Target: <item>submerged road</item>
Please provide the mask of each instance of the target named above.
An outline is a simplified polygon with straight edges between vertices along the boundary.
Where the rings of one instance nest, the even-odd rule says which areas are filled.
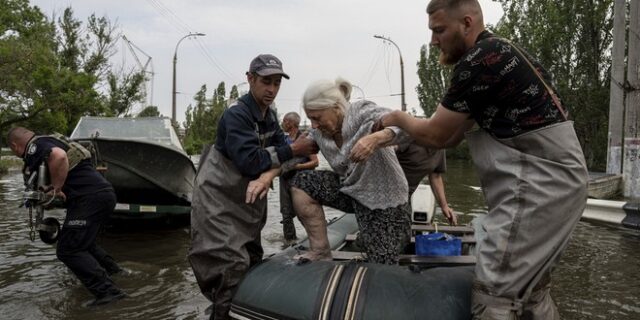
[[[22,179],[18,172],[14,171],[0,176],[0,319],[9,319],[203,319],[208,302],[200,294],[186,257],[189,245],[189,227],[178,227],[136,231],[110,230],[101,234],[98,243],[114,256],[131,274],[114,277],[115,281],[129,294],[128,298],[111,305],[90,309],[82,305],[93,298],[80,283],[56,257],[54,248],[39,241],[31,242],[28,238],[25,208],[18,209],[22,192]],[[564,319],[640,319],[640,246],[640,232],[615,226],[580,222],[562,261],[553,274],[554,285],[552,294]],[[469,164],[448,160],[449,172],[445,175],[449,202],[456,211],[470,213],[461,220],[468,222],[473,215],[487,213],[474,173]],[[282,242],[277,186],[269,194],[269,216],[263,235],[263,243],[267,254],[278,252]],[[296,222],[299,236],[305,234],[300,225]],[[330,211],[329,217],[339,215],[334,211]]]

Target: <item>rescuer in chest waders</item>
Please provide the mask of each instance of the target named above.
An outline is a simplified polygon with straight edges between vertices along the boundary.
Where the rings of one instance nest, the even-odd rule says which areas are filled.
[[[73,272],[82,283],[96,298],[88,306],[102,305],[126,297],[125,293],[116,286],[110,276],[122,270],[110,255],[96,244],[96,239],[101,226],[115,207],[116,199],[114,191],[110,183],[92,167],[90,152],[77,143],[68,141],[60,135],[37,136],[31,131],[22,127],[14,127],[9,132],[7,141],[13,153],[24,160],[23,174],[28,178],[44,164],[47,170],[39,170],[48,176],[38,178],[50,182],[41,189],[50,197],[61,199],[66,209],[66,217],[63,225],[57,236],[56,256]]]
[[[477,0],[431,0],[428,6],[429,28],[432,32],[431,45],[440,48],[440,63],[454,66],[449,88],[430,119],[418,119],[401,112],[393,112],[384,116],[376,127],[397,126],[409,133],[417,142],[429,147],[442,148],[456,146],[463,138],[467,139],[488,207],[488,213],[481,224],[487,234],[477,240],[477,260],[472,296],[472,310],[474,319],[559,319],[558,311],[550,295],[550,273],[565,248],[586,204],[588,177],[583,153],[567,111],[553,87],[550,75],[533,57],[507,40],[497,37],[485,30],[481,8]],[[469,132],[476,123],[481,128]]]
[[[191,224],[191,247],[189,251],[189,260],[201,291],[212,303],[213,308],[210,317],[214,319],[228,319],[232,296],[240,281],[248,270],[262,260],[261,231],[266,221],[267,202],[266,195],[274,178],[280,174],[280,165],[296,156],[306,156],[317,151],[317,146],[309,139],[301,138],[288,145],[283,132],[279,126],[275,111],[271,107],[277,95],[283,78],[290,78],[282,69],[282,63],[275,55],[263,54],[253,59],[246,74],[250,92],[239,98],[237,102],[225,110],[218,124],[215,145],[202,157],[196,178],[192,201]]]

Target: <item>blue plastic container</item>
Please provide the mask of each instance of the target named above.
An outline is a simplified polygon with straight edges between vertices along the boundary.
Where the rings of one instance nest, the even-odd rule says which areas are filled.
[[[462,243],[461,239],[452,236],[448,234],[437,232],[439,233],[433,233],[422,235],[417,235],[415,238],[416,255],[423,256],[457,256],[461,255],[461,251]]]

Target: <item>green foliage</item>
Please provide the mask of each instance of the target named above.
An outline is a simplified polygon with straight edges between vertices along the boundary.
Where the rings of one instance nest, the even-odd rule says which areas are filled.
[[[0,78],[0,135],[4,136],[11,125],[18,124],[29,127],[38,132],[45,133],[54,131],[69,134],[81,116],[90,115],[120,115],[122,110],[129,111],[131,103],[141,101],[145,97],[140,93],[143,82],[140,75],[134,73],[120,77],[115,80],[109,78],[112,67],[108,61],[114,52],[115,39],[117,39],[116,27],[105,17],[99,18],[92,14],[85,25],[74,17],[72,8],[67,8],[56,23],[48,20],[38,7],[31,6],[27,0],[2,0],[0,4]],[[110,91],[106,94],[100,90],[107,81]]]
[[[48,109],[48,103],[46,97],[50,92],[47,79],[56,73],[58,59],[55,53],[54,27],[37,8],[30,7],[27,0],[6,0],[0,2],[0,35],[4,35],[0,39],[0,103],[0,128],[4,128],[0,133],[4,137],[7,127],[15,122],[33,117]]]
[[[428,48],[426,45],[422,45],[420,53],[420,61],[417,63],[418,69],[419,84],[416,89],[421,108],[423,109],[425,115],[429,116],[435,112],[436,108],[445,92],[448,85],[452,70],[450,67],[439,64],[438,59],[440,51],[437,47]]]
[[[239,98],[239,94],[238,89],[236,85],[233,85],[230,91],[229,98],[232,101],[234,101],[238,99]]]
[[[145,75],[143,72],[139,72],[117,75],[110,71],[107,76],[108,92],[107,98],[105,100],[105,112],[111,116],[128,116],[133,105],[137,102],[144,100],[145,96],[143,91],[141,89],[144,85],[145,80]]]
[[[136,117],[160,117],[162,116],[159,111],[157,107],[158,106],[149,106],[145,108],[139,113],[138,113]]]
[[[188,107],[186,113],[186,119],[183,125],[185,129],[185,137],[183,143],[185,150],[188,154],[199,154],[204,146],[214,144],[216,137],[218,122],[226,107],[227,100],[225,98],[225,85],[222,81],[218,86],[210,100],[206,99],[206,85],[202,85],[201,89],[197,92],[194,99],[197,105]]]

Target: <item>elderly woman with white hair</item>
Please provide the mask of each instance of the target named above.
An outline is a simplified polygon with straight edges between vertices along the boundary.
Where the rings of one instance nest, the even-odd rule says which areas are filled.
[[[299,257],[311,260],[323,260],[332,258],[327,237],[326,222],[322,204],[350,213],[355,213],[360,229],[360,236],[369,261],[386,264],[396,264],[400,253],[410,239],[410,220],[407,182],[395,154],[393,147],[379,147],[397,138],[397,132],[389,128],[372,135],[371,129],[375,121],[390,110],[379,106],[372,102],[363,100],[352,104],[348,102],[352,87],[350,83],[342,79],[334,81],[325,80],[316,82],[308,87],[303,97],[303,106],[307,116],[311,120],[312,130],[309,137],[315,140],[333,171],[301,171],[291,180],[293,205],[309,236],[310,248],[308,252]]]

